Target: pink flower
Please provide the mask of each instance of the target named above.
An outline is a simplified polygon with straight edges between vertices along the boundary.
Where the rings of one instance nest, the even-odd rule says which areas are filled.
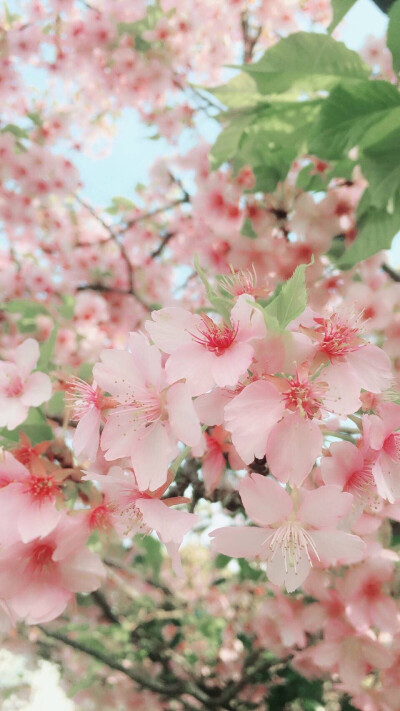
[[[344,581],[343,591],[346,604],[346,615],[356,629],[364,631],[372,627],[376,627],[383,631],[392,632],[399,628],[400,619],[396,602],[390,596],[390,583],[393,577],[394,567],[393,560],[383,555],[371,557],[358,566],[347,571]]]
[[[14,361],[0,361],[0,427],[6,427],[11,430],[23,423],[31,406],[36,407],[51,398],[51,381],[45,373],[39,372],[31,373],[35,367],[39,357],[39,347],[36,340],[29,338],[16,348]]]
[[[345,380],[349,385],[353,381],[358,383],[359,387],[377,394],[388,388],[393,378],[390,360],[386,353],[380,348],[362,339],[359,323],[361,316],[357,318],[344,313],[335,313],[329,318],[315,318],[316,327],[313,331],[307,330],[308,334],[317,340],[317,361],[322,363],[330,362],[330,369],[338,369],[345,388]]]
[[[255,521],[258,527],[225,527],[211,532],[214,550],[233,557],[259,558],[266,562],[267,574],[271,582],[280,586],[285,585],[287,591],[292,592],[304,583],[315,561],[324,565],[346,564],[362,560],[365,544],[359,537],[337,529],[337,524],[350,509],[353,497],[336,486],[324,486],[314,490],[299,489],[292,498],[285,489],[275,481],[257,474],[253,474],[240,481],[239,491],[247,515]]]
[[[105,391],[109,392],[119,405],[108,415],[101,439],[101,444],[108,460],[130,456],[140,490],[154,490],[166,481],[169,464],[178,451],[177,446],[178,440],[189,446],[195,446],[201,438],[201,429],[188,388],[184,383],[180,382],[168,387],[164,380],[164,374],[161,364],[161,354],[157,347],[150,344],[144,335],[132,332],[129,341],[130,351],[105,350],[101,356],[103,362],[95,365],[94,372],[96,380]]]
[[[171,557],[173,567],[177,575],[182,576],[183,572],[179,555],[179,548],[186,533],[193,528],[198,519],[198,515],[168,508],[173,505],[187,501],[181,498],[160,500],[161,496],[169,484],[168,482],[156,492],[152,494],[139,490],[134,473],[115,466],[109,470],[107,476],[91,473],[87,474],[86,478],[99,483],[104,495],[102,524],[107,519],[121,536],[133,535],[140,533],[148,535],[154,530],[165,545]]]
[[[330,456],[323,457],[321,461],[321,468],[322,478],[325,484],[340,486],[342,490],[353,495],[355,505],[361,509],[367,508],[375,512],[379,507],[379,499],[374,477],[372,471],[372,460],[364,455],[362,451],[350,442],[336,442],[331,444],[329,451]]]
[[[371,455],[374,460],[372,470],[379,494],[391,503],[400,497],[400,432],[396,432],[400,427],[400,406],[394,403],[384,403],[378,407],[378,415],[364,415],[363,420],[363,430],[365,446],[370,448]]]
[[[312,468],[316,459],[321,453],[323,440],[318,420],[330,412],[354,412],[359,402],[359,386],[349,387],[347,394],[342,398],[338,397],[336,376],[325,369],[313,381],[305,368],[299,368],[296,374],[288,378],[278,377],[255,381],[249,385],[225,407],[225,428],[232,433],[232,441],[241,458],[249,465],[255,458],[267,457],[268,465],[273,475],[285,483],[289,482],[293,485],[300,486]]]
[[[235,386],[252,363],[254,350],[249,341],[265,337],[265,328],[262,315],[251,303],[252,297],[246,294],[241,294],[231,312],[231,324],[217,323],[205,315],[200,316],[178,308],[167,308],[152,312],[152,321],[146,322],[146,327],[154,343],[170,356],[166,364],[167,382],[172,383],[185,378],[193,396],[205,393],[216,385],[220,387]]]
[[[56,502],[61,493],[59,485],[53,476],[44,472],[32,473],[8,453],[4,453],[3,460],[0,464],[0,544],[9,545],[19,540],[26,543],[38,537],[47,535],[56,527],[62,516],[62,512],[56,509]]]
[[[59,616],[77,592],[90,592],[98,588],[104,575],[104,568],[99,558],[85,547],[86,531],[82,528],[80,520],[64,514],[55,529],[45,537],[36,538],[28,543],[17,542],[0,552],[0,595],[17,618],[29,624],[35,624],[49,621]]]
[[[106,398],[100,391],[95,382],[91,385],[79,378],[72,378],[68,383],[69,398],[73,408],[72,413],[72,418],[79,421],[73,437],[73,448],[77,457],[86,456],[92,463],[96,458],[99,446],[102,409],[112,404],[110,398]]]
[[[207,493],[211,494],[218,485],[225,469],[227,465],[225,457],[228,457],[229,464],[232,469],[246,469],[245,464],[237,454],[233,446],[229,443],[227,433],[221,426],[215,426],[210,434],[205,433],[206,452],[203,457],[201,469]]]

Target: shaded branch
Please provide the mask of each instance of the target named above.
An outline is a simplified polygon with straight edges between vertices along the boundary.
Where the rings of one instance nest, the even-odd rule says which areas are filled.
[[[103,663],[109,667],[120,672],[142,687],[165,696],[172,696],[182,693],[182,684],[178,680],[175,684],[168,686],[157,681],[140,670],[127,667],[113,657],[97,648],[95,649],[56,630],[50,630],[41,625],[37,625],[40,630],[47,636],[65,644],[70,647],[78,651],[82,652]]]
[[[400,274],[393,269],[388,265],[384,263],[384,264],[381,265],[382,270],[394,281],[396,282],[400,282]]]

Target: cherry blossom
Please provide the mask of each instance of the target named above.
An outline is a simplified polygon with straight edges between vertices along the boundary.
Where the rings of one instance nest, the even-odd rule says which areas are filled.
[[[0,405],[1,409],[0,420],[0,426],[5,426],[12,430],[22,423],[26,418],[30,407],[37,407],[50,398],[51,394],[51,383],[48,375],[39,371],[32,373],[39,358],[39,345],[34,339],[28,338],[15,349],[14,361],[1,361],[0,366]]]
[[[360,538],[344,531],[337,530],[337,525],[350,508],[352,503],[352,495],[341,492],[339,487],[328,485],[315,490],[300,489],[293,497],[275,481],[253,473],[239,484],[239,490],[247,515],[255,521],[258,527],[228,527],[214,530],[210,535],[213,539],[213,547],[215,551],[236,557],[260,558],[266,562],[267,574],[270,581],[280,586],[284,584],[288,592],[295,590],[304,582],[314,564],[333,565],[340,563],[356,562],[364,557],[365,545]]]

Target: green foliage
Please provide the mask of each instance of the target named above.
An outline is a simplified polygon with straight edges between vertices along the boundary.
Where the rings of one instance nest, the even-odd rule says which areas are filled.
[[[338,268],[346,269],[351,267],[358,262],[371,256],[380,250],[390,248],[392,240],[399,230],[400,220],[400,197],[398,197],[391,212],[387,210],[377,208],[373,206],[368,208],[361,216],[358,222],[358,234],[356,239],[352,245],[343,253],[337,264]]]
[[[220,295],[214,290],[208,281],[204,271],[199,264],[198,256],[195,254],[194,264],[196,271],[205,287],[207,297],[210,303],[213,307],[215,311],[221,314],[225,321],[229,322],[230,312],[233,305],[233,300],[227,296]]]
[[[342,43],[336,41],[328,35],[313,33],[299,32],[290,35],[268,49],[258,63],[245,65],[242,69],[253,77],[261,94],[279,94],[291,89],[297,90],[299,95],[305,92],[313,92],[317,90],[328,90],[340,81],[353,82],[368,78],[370,70],[357,53],[349,49]]]
[[[62,294],[62,304],[58,308],[60,315],[64,318],[68,320],[72,319],[74,315],[75,305],[75,301],[76,301],[75,297],[71,294]]]
[[[281,678],[281,682],[270,690],[267,697],[269,711],[281,711],[287,707],[290,702],[300,701],[302,711],[317,711],[317,709],[326,706],[323,703],[323,682],[320,680],[309,680],[301,676],[288,665],[278,673]]]
[[[355,4],[358,0],[331,0],[331,5],[333,13],[333,17],[331,23],[328,28],[328,32],[332,33],[339,23],[349,11]]]
[[[37,330],[37,316],[42,315],[50,315],[50,313],[46,307],[39,303],[28,299],[16,299],[0,305],[0,309],[11,314],[18,314],[19,318],[17,322],[17,326],[20,332],[28,334],[33,333]]]
[[[341,268],[347,268],[389,246],[399,227],[400,175],[400,93],[396,86],[387,81],[369,79],[370,71],[357,54],[327,35],[300,32],[283,39],[265,52],[259,62],[242,67],[244,72],[211,93],[229,109],[219,117],[226,123],[211,152],[211,164],[215,169],[228,160],[237,171],[244,164],[250,165],[256,177],[254,192],[273,192],[280,181],[285,179],[294,159],[311,153],[329,163],[324,174],[313,174],[313,165],[306,165],[297,176],[297,187],[310,192],[324,192],[333,178],[350,180],[355,166],[359,165],[370,185],[358,214],[358,239],[347,249],[342,239],[333,244],[328,256]],[[389,43],[400,64],[400,0],[396,1],[390,13]],[[263,310],[268,328],[284,328],[275,311],[276,304]],[[337,0],[334,4],[334,23],[338,22],[354,3],[349,0]],[[248,219],[242,227],[242,234],[251,238],[257,237]],[[349,150],[357,148],[357,157],[349,158]]]
[[[117,27],[119,35],[128,34],[134,39],[136,50],[140,52],[147,52],[152,46],[150,42],[144,39],[143,33],[154,29],[159,21],[165,14],[157,2],[153,4],[148,5],[146,15],[144,19],[134,22],[121,22],[117,24]]]
[[[6,428],[0,428],[0,441],[6,445],[11,446],[15,444],[19,441],[19,434],[23,432],[30,440],[33,445],[39,444],[40,442],[54,439],[51,427],[47,423],[45,416],[40,408],[31,408],[25,422],[15,429],[10,431]]]
[[[162,548],[160,543],[157,539],[150,536],[136,536],[134,540],[143,553],[136,557],[136,562],[139,562],[152,571],[155,580],[158,580],[163,560]]]
[[[400,73],[400,0],[396,0],[391,7],[389,13],[389,23],[387,35],[387,45],[392,54],[393,68],[396,73]]]
[[[58,329],[57,325],[53,327],[48,339],[40,345],[40,354],[39,359],[37,365],[37,369],[46,372],[48,372],[51,366],[51,361],[53,354],[55,346],[57,335]]]
[[[285,282],[278,285],[274,295],[268,304],[263,309],[267,327],[276,322],[280,331],[284,330],[288,324],[303,312],[307,304],[307,291],[305,281],[305,271],[308,265],[303,264],[298,266],[290,279]]]
[[[2,128],[0,132],[3,133],[10,133],[16,137],[14,138],[20,139],[24,139],[29,138],[29,133],[25,130],[14,124],[7,124]]]
[[[112,197],[111,206],[104,210],[109,214],[114,215],[134,209],[136,206],[132,201],[127,198],[119,196]]]

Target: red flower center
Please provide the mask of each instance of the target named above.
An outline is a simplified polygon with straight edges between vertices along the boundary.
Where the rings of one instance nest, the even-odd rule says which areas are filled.
[[[32,475],[28,483],[28,491],[36,500],[43,501],[53,499],[59,490],[59,486],[51,476],[36,476]]]
[[[198,328],[198,334],[191,334],[194,340],[208,350],[218,356],[221,356],[232,344],[234,342],[238,332],[238,325],[232,327],[226,324],[221,324],[219,325],[212,321],[212,319],[206,315],[202,315],[202,323]]]
[[[310,419],[311,419],[318,414],[321,404],[316,388],[308,379],[301,379],[299,375],[297,375],[287,379],[288,389],[283,395],[286,408],[293,411],[298,410]]]
[[[31,562],[36,570],[42,571],[44,568],[48,568],[54,564],[52,558],[54,551],[54,546],[48,543],[43,543],[35,546],[32,552],[31,557]]]

